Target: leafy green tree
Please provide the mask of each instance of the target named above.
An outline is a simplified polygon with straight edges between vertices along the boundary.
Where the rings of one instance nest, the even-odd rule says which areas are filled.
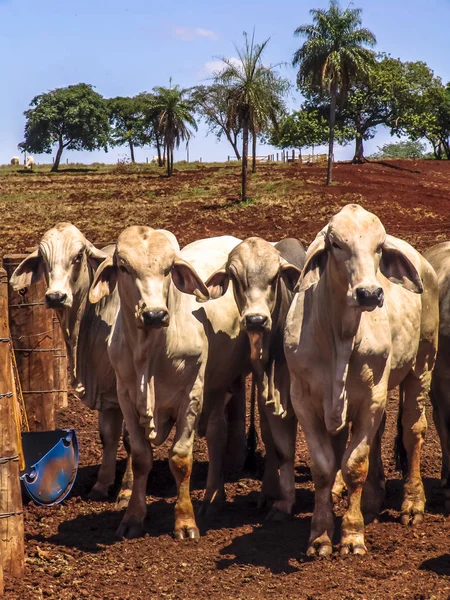
[[[111,139],[114,146],[129,145],[132,164],[135,162],[134,148],[150,144],[152,140],[145,118],[145,104],[141,95],[133,97],[118,97],[112,98],[107,101],[111,126]]]
[[[283,118],[280,122],[278,130],[273,129],[268,142],[272,145],[284,149],[292,148],[299,149],[300,153],[302,148],[326,143],[329,135],[329,128],[327,120],[319,115],[317,110],[302,110],[292,113]]]
[[[352,83],[345,103],[337,108],[336,123],[347,130],[352,129],[354,133],[355,147],[353,162],[362,162],[364,158],[364,141],[374,137],[378,125],[385,125],[395,134],[399,128],[399,123],[404,123],[406,114],[410,112],[416,102],[426,91],[430,84],[429,71],[424,63],[404,63],[399,60],[380,54],[377,59],[370,67],[367,75],[361,77],[357,76]],[[307,98],[307,106],[317,108],[322,115],[329,111],[329,100],[319,91],[305,89],[304,94]]]
[[[242,49],[236,47],[238,62],[233,60],[223,57],[224,69],[215,75],[215,82],[226,85],[230,90],[228,110],[228,117],[231,123],[236,122],[242,127],[242,159],[241,198],[244,202],[247,197],[247,179],[249,134],[253,133],[254,149],[256,144],[256,136],[269,122],[276,126],[278,116],[283,105],[283,97],[289,86],[287,80],[278,76],[274,67],[266,66],[262,63],[262,56],[269,40],[264,41],[261,45],[254,42],[254,34],[250,40],[248,36],[244,31],[244,45]]]
[[[144,135],[146,140],[146,144],[156,147],[158,158],[158,164],[161,168],[165,162],[165,149],[163,135],[161,128],[160,118],[161,106],[156,101],[156,95],[148,92],[143,92],[137,96],[142,110],[144,131]]]
[[[156,129],[162,137],[167,151],[167,173],[169,177],[173,174],[173,157],[174,147],[178,148],[182,141],[188,142],[192,135],[191,128],[197,131],[197,125],[194,116],[194,103],[192,99],[187,96],[189,90],[185,89],[180,89],[178,85],[170,88],[162,87],[154,87],[154,98],[151,103],[151,107],[157,120]]]
[[[297,78],[298,86],[305,86],[320,90],[327,88],[330,96],[330,115],[329,120],[330,128],[327,179],[327,185],[332,183],[332,165],[337,102],[339,97],[341,103],[345,103],[351,83],[357,75],[367,74],[368,70],[374,59],[374,53],[364,46],[373,47],[376,43],[376,39],[373,33],[367,29],[360,27],[362,10],[349,8],[342,11],[337,0],[330,0],[329,10],[313,9],[309,12],[313,18],[313,24],[302,25],[295,30],[295,35],[301,36],[307,39],[295,53],[293,59],[293,65],[299,67]]]
[[[53,146],[57,143],[57,151],[52,171],[58,170],[62,154],[64,149],[75,150],[86,150],[90,151],[101,148],[106,150],[109,137],[109,124],[107,104],[101,95],[94,91],[91,85],[81,83],[63,88],[58,88],[49,92],[34,97],[30,104],[31,108],[24,113],[26,118],[24,141],[19,146],[28,152],[38,153],[51,153]]]
[[[435,159],[442,159],[445,154],[446,159],[450,159],[450,84],[443,85],[440,78],[436,77],[430,69],[424,65],[423,70],[426,76],[422,88],[415,93],[410,94],[408,100],[408,108],[399,120],[394,131],[408,135],[412,140],[425,139],[431,143]]]
[[[418,159],[423,158],[426,152],[426,145],[418,141],[399,141],[401,142],[386,144],[381,147],[378,147],[378,152],[371,156],[371,158],[382,159],[404,159],[411,158]]]
[[[229,105],[231,97],[231,89],[227,86],[219,83],[206,86],[197,86],[194,90],[193,97],[199,113],[209,127],[209,132],[215,135],[219,141],[224,135],[231,145],[235,154],[239,161],[241,157],[238,147],[238,137],[241,131],[241,125],[235,114],[229,110]]]

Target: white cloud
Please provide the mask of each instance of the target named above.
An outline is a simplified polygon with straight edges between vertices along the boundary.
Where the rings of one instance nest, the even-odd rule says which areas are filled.
[[[219,59],[206,62],[203,68],[203,72],[208,75],[212,75],[223,70],[226,66],[224,62]],[[237,57],[231,57],[227,59],[234,65],[238,66],[242,63]]]
[[[174,27],[174,33],[175,37],[184,41],[191,41],[197,38],[206,38],[212,41],[215,41],[219,39],[218,34],[214,31],[202,28],[194,28],[179,26]]]

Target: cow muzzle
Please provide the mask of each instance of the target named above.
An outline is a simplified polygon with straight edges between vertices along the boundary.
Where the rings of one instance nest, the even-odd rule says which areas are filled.
[[[382,288],[378,287],[372,290],[364,287],[360,287],[356,289],[356,298],[359,306],[364,307],[371,308],[382,307],[384,303],[384,293]]]
[[[265,329],[268,321],[267,317],[263,315],[255,314],[257,315],[247,315],[245,318],[245,327],[247,331],[261,331]]]
[[[146,327],[154,329],[158,329],[164,327],[168,327],[170,319],[169,314],[166,310],[162,309],[157,309],[155,310],[146,310],[141,313],[141,317],[142,321]]]
[[[45,300],[47,308],[54,308],[52,309],[62,308],[66,305],[67,297],[67,293],[57,292],[47,292],[45,295]]]

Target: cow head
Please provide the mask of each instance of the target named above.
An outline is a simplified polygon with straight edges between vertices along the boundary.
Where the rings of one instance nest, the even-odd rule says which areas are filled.
[[[380,272],[391,281],[415,293],[422,293],[423,287],[419,273],[410,259],[403,251],[397,240],[387,235],[382,223],[376,216],[357,205],[352,204],[346,206],[330,220],[329,224],[321,231],[308,249],[299,290],[305,290],[319,282],[321,275],[326,268],[332,283],[334,293],[342,292],[346,299],[347,306],[364,311],[371,311],[384,304],[384,292],[382,281],[379,277]]]
[[[194,295],[201,300],[208,300],[208,290],[191,265],[178,256],[178,245],[172,233],[143,226],[133,226],[123,230],[118,239],[115,254],[107,258],[100,266],[96,273],[89,294],[90,301],[94,303],[112,292],[117,284],[122,308],[129,315],[134,315],[138,329],[158,329],[169,326],[170,318],[168,306],[169,285],[171,281],[182,292]]]
[[[280,278],[284,280],[289,289],[293,289],[299,279],[301,271],[282,258],[279,252],[273,245],[258,237],[252,237],[243,241],[230,252],[227,263],[220,269],[210,276],[206,283],[211,298],[216,299],[225,294],[231,278],[233,285],[233,292],[240,315],[242,330],[248,333],[252,348],[252,355],[256,355],[255,344],[261,344],[261,337],[264,331],[270,331],[272,324],[272,315],[276,304]]]
[[[75,226],[69,223],[59,223],[44,234],[38,248],[22,261],[11,276],[10,283],[13,289],[17,290],[25,288],[42,277],[45,277],[47,284],[45,299],[47,307],[58,309],[70,309],[73,304],[74,297],[81,293],[87,293],[89,286],[89,263],[94,270],[106,258],[107,254],[93,246]]]

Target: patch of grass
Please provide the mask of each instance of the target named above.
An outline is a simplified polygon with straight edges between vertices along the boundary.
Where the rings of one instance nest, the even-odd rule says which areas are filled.
[[[234,205],[238,208],[245,208],[254,204],[259,201],[258,200],[257,198],[248,198],[244,201],[239,201]]]

